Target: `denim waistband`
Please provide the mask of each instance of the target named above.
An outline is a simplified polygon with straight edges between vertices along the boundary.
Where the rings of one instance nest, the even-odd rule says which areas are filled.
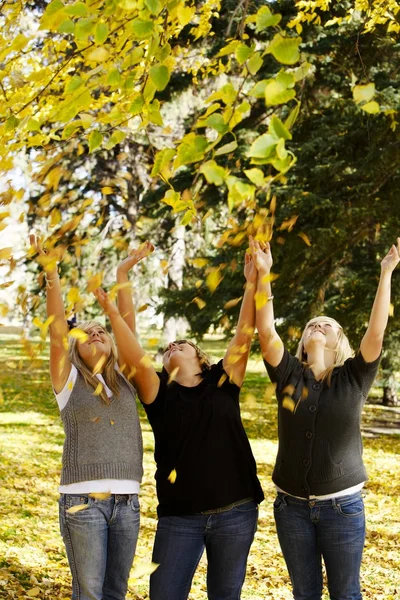
[[[117,502],[121,500],[129,501],[130,500],[134,497],[138,497],[138,493],[130,494],[111,494],[111,493],[106,497],[103,499],[106,500],[110,498],[113,498],[115,502]],[[101,494],[99,493],[94,492],[95,496],[91,496],[91,493],[85,492],[87,493],[81,492],[83,493],[75,493],[71,494],[63,493],[60,494],[60,498],[65,498],[69,496],[72,497],[83,497],[81,498],[90,497],[96,499],[96,494]]]
[[[331,506],[335,507],[350,501],[358,499],[362,499],[363,495],[361,491],[359,491],[353,494],[327,499],[320,500],[316,499],[301,499],[278,491],[277,493],[278,497],[282,499],[286,503],[292,504],[307,505],[311,507],[318,506]]]
[[[234,502],[226,506],[215,509],[204,511],[199,512],[201,513],[196,513],[201,515],[216,514],[226,512],[237,506],[239,506],[245,504],[249,502],[254,501],[254,497],[249,497]]]

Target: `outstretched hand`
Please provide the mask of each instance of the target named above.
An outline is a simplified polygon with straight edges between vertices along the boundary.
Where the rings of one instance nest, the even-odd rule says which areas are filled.
[[[256,268],[259,273],[264,275],[269,274],[273,263],[273,261],[269,242],[258,241],[254,240],[252,236],[249,236],[250,248],[254,263]]]
[[[46,272],[47,276],[57,275],[57,265],[62,259],[65,248],[60,245],[56,247],[52,246],[48,250],[43,247],[41,238],[35,234],[29,234],[29,240],[31,247],[37,254],[36,260],[43,268]]]
[[[392,273],[395,268],[400,261],[400,236],[397,239],[397,246],[393,244],[386,256],[385,256],[381,262],[381,270],[387,272]]]
[[[97,288],[93,293],[103,310],[108,316],[116,316],[120,314],[118,309],[115,303],[111,301],[111,300],[107,293],[101,288]]]
[[[154,251],[154,247],[152,243],[148,241],[143,242],[138,248],[134,249],[129,253],[128,257],[123,260],[118,266],[118,271],[127,274],[132,267],[152,253]]]
[[[255,284],[257,280],[258,274],[251,252],[246,251],[245,255],[245,259],[244,274],[246,281],[249,283]]]

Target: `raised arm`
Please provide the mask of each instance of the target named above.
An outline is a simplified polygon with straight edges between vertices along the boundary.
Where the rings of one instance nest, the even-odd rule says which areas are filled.
[[[117,307],[109,298],[106,292],[99,287],[94,293],[99,303],[109,318],[116,341],[119,352],[127,365],[129,370],[127,374],[132,381],[138,393],[140,400],[146,404],[151,404],[156,398],[159,388],[159,379],[155,370],[150,360],[137,340],[134,334],[122,317]]]
[[[400,261],[400,238],[397,238],[397,248],[394,244],[381,262],[381,271],[380,278],[366,333],[361,341],[360,348],[362,355],[366,362],[372,362],[378,358],[382,349],[383,339],[388,320],[390,304],[391,286],[392,273]]]
[[[257,269],[258,273],[256,296],[256,322],[262,354],[267,363],[274,367],[278,366],[282,359],[284,348],[283,343],[276,331],[274,322],[273,297],[271,287],[271,268],[273,263],[271,251],[269,243],[257,242],[250,238],[250,247],[252,252],[254,263]]]
[[[255,311],[254,298],[256,289],[257,273],[251,254],[246,252],[245,257],[245,262],[244,273],[246,281],[245,290],[242,302],[235,334],[228,347],[223,360],[223,366],[231,381],[233,381],[237,386],[241,387],[244,379],[252,339],[255,327]]]
[[[146,241],[138,248],[131,251],[127,258],[122,261],[118,266],[117,271],[117,284],[122,285],[118,290],[118,307],[121,315],[131,331],[136,334],[136,326],[135,311],[131,287],[129,284],[129,271],[141,260],[149,255],[154,250],[154,246],[148,241]]]
[[[65,312],[57,266],[59,257],[55,249],[48,253],[43,249],[39,240],[35,235],[30,235],[30,241],[31,247],[39,254],[37,259],[45,271],[47,316],[54,318],[49,327],[50,337],[50,372],[52,385],[56,393],[61,392],[64,387],[69,375],[71,368],[71,364],[68,357],[68,351],[66,347],[66,343],[68,332],[68,326],[65,315]]]

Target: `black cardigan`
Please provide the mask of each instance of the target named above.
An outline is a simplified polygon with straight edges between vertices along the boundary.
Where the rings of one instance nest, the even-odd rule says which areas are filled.
[[[291,495],[307,498],[311,495],[324,495],[338,492],[363,482],[368,478],[362,458],[362,442],[360,426],[362,408],[377,372],[380,358],[371,363],[366,363],[360,351],[354,358],[347,359],[343,366],[334,369],[330,384],[316,380],[311,370],[294,357],[285,349],[281,363],[275,368],[264,361],[266,367],[272,381],[277,383],[276,394],[278,402],[278,429],[279,445],[277,458],[272,478],[277,486]]]

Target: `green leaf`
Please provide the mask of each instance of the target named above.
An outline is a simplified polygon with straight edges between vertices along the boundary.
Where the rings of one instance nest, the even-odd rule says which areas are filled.
[[[177,157],[174,163],[175,169],[179,166],[196,162],[204,158],[204,154],[209,143],[207,139],[203,136],[197,136],[192,132],[184,137],[178,147],[177,152]]]
[[[235,102],[237,96],[237,92],[232,83],[226,83],[218,92],[214,92],[211,96],[209,96],[206,101],[207,103],[216,101],[217,100],[222,100],[227,106]]]
[[[302,41],[301,37],[285,37],[279,33],[274,36],[267,49],[266,53],[271,53],[278,62],[290,65],[295,64],[300,59],[299,46]]]
[[[252,56],[247,62],[247,67],[250,73],[253,75],[257,73],[261,67],[263,63],[263,60],[259,52],[255,52]]]
[[[112,69],[108,74],[107,80],[107,84],[112,85],[110,86],[116,87],[120,85],[122,81],[121,75],[118,69]]]
[[[92,34],[95,27],[95,21],[91,18],[84,19],[80,19],[75,25],[75,37],[79,40],[86,40]]]
[[[239,64],[243,64],[249,57],[252,53],[253,49],[246,45],[241,43],[236,47],[235,51],[235,55],[236,59],[239,63]]]
[[[93,131],[92,131],[89,137],[89,152],[91,153],[102,144],[103,138],[103,136],[99,131],[95,130]]]
[[[158,91],[163,91],[166,87],[168,83],[170,76],[168,68],[164,65],[155,65],[150,68],[149,75],[151,80]]]
[[[277,144],[278,140],[275,136],[267,133],[260,136],[254,141],[250,149],[248,156],[256,158],[267,158],[274,150]]]
[[[263,5],[258,11],[256,17],[256,33],[268,27],[275,26],[281,21],[282,16],[279,14],[272,14],[269,8]]]
[[[151,172],[151,176],[154,177],[156,176],[166,168],[174,157],[175,155],[175,149],[171,148],[166,148],[156,153],[155,159],[153,167]]]
[[[155,125],[163,126],[163,120],[159,109],[160,105],[158,101],[156,99],[149,107],[148,111],[149,119],[152,123],[157,124]]]
[[[10,132],[16,129],[20,122],[20,119],[19,119],[13,115],[12,116],[8,118],[5,122],[5,128],[6,132]]]
[[[265,90],[266,86],[270,80],[262,80],[258,82],[254,86],[249,92],[249,95],[253,97],[259,98],[263,98],[265,95]]]
[[[375,101],[371,101],[366,104],[362,105],[360,108],[364,111],[370,114],[375,114],[380,112],[380,108],[379,104]]]
[[[217,55],[217,58],[225,56],[234,53],[238,45],[240,45],[240,42],[236,40],[229,42],[224,48],[221,49]]]
[[[370,83],[366,85],[355,85],[353,89],[353,98],[357,104],[363,102],[368,102],[372,99],[375,94],[375,83]]]
[[[182,219],[180,224],[183,226],[185,226],[189,224],[196,215],[192,210],[187,210],[187,211]]]
[[[294,107],[285,121],[285,125],[287,129],[291,129],[296,121],[298,117],[300,110],[301,103],[297,102],[296,106]]]
[[[229,127],[225,122],[221,114],[217,113],[214,113],[207,118],[206,122],[207,126],[208,126],[214,129],[219,133],[226,133],[229,129]]]
[[[226,175],[225,169],[217,164],[215,160],[209,160],[201,166],[199,170],[205,177],[208,183],[218,186],[223,184],[225,179]]]
[[[291,140],[292,136],[286,127],[279,118],[273,115],[270,122],[268,130],[272,135],[274,135],[278,138],[282,138],[285,140]]]
[[[276,81],[280,84],[286,89],[289,88],[293,88],[295,85],[295,78],[293,73],[289,73],[283,70],[282,70],[277,74],[276,79]]]
[[[294,89],[286,89],[283,85],[276,81],[272,81],[265,87],[265,97],[267,105],[274,105],[281,104],[285,103],[294,98],[296,94]]]
[[[27,130],[30,131],[39,131],[40,129],[40,124],[36,119],[30,118],[29,119],[27,125]]]
[[[71,93],[78,89],[78,88],[84,84],[84,82],[82,78],[76,75],[74,75],[67,83],[65,87],[65,93]]]
[[[62,133],[62,139],[67,139],[72,136],[75,132],[82,124],[80,120],[78,120],[71,123],[70,123],[65,126]]]
[[[144,20],[137,18],[132,23],[132,29],[133,33],[137,39],[146,39],[150,37],[153,32],[154,26],[154,21]]]
[[[160,0],[145,0],[145,4],[148,9],[152,14],[157,15],[161,12],[162,8],[162,4],[161,4]]]
[[[109,32],[108,24],[100,22],[96,25],[95,34],[95,43],[99,45],[103,44],[106,40],[108,36]]]
[[[133,116],[137,115],[141,113],[144,105],[145,103],[144,99],[142,95],[138,95],[132,102],[128,110]]]
[[[73,34],[75,31],[75,23],[70,19],[66,19],[59,25],[58,30],[60,33],[67,34]]]
[[[238,146],[237,141],[233,141],[229,143],[222,146],[215,151],[214,155],[217,156],[230,153],[236,150]]]
[[[311,64],[307,62],[305,62],[301,65],[295,70],[293,74],[296,82],[300,81],[306,77],[309,73],[312,68]]]
[[[285,139],[281,138],[278,143],[276,147],[276,153],[278,157],[278,159],[283,160],[287,159],[288,153],[285,147]]]
[[[265,180],[263,171],[261,169],[253,168],[248,170],[244,170],[245,174],[252,183],[259,187],[261,187],[265,184]]]
[[[185,6],[181,4],[180,3],[177,9],[177,15],[179,23],[181,26],[185,26],[190,22],[196,11],[196,8],[194,7]]]
[[[69,15],[72,16],[76,16],[83,17],[87,15],[88,14],[87,7],[83,2],[78,2],[76,3],[66,7],[64,12]]]
[[[171,53],[171,47],[169,43],[166,43],[165,45],[158,49],[155,55],[155,57],[160,63],[164,61]]]

